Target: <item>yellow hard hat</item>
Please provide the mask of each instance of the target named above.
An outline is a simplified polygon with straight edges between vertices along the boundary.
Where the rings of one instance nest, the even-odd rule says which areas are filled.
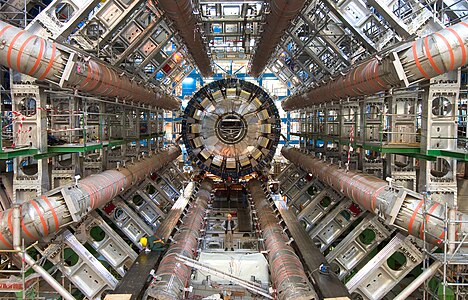
[[[148,246],[147,245],[147,238],[146,237],[142,237],[140,240],[140,244],[144,247]]]

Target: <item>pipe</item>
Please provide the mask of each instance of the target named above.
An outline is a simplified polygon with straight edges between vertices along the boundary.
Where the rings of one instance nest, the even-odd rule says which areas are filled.
[[[291,21],[296,18],[306,1],[302,0],[291,1],[289,0],[274,0],[270,2],[270,12],[266,18],[262,34],[250,63],[250,74],[254,77],[258,77],[263,71],[277,46],[289,25]]]
[[[448,237],[448,243],[447,254],[454,254],[457,245],[456,242],[456,236],[457,232],[456,223],[454,222],[449,222],[448,225],[447,233]],[[456,220],[456,209],[454,208],[448,208],[448,220]]]
[[[188,0],[150,0],[151,4],[156,7],[163,10],[166,16],[170,19],[182,38],[188,50],[191,54],[202,76],[207,77],[211,76],[213,72],[211,65],[211,59],[209,58],[207,49],[197,25],[197,20],[193,11],[192,1]]]
[[[429,79],[466,65],[468,64],[468,23],[461,22],[452,26],[406,44],[395,51],[384,54],[382,58],[375,57],[351,69],[345,74],[340,74],[331,80],[322,85],[311,88],[303,93],[294,95],[286,99],[282,104],[283,109],[287,111],[296,110],[322,103],[343,99],[374,94],[392,88],[403,87],[425,78]]]
[[[59,283],[44,269],[40,266],[36,264],[36,262],[31,256],[26,253],[21,252],[16,255],[21,259],[25,258],[24,259],[25,262],[37,273],[59,294],[66,300],[77,300]]]
[[[173,300],[184,299],[184,292],[190,278],[191,272],[191,268],[182,263],[176,258],[180,255],[192,259],[197,250],[201,229],[206,225],[204,219],[210,198],[213,185],[211,180],[205,179],[202,183],[197,193],[197,197],[189,212],[183,219],[182,225],[179,231],[174,237],[174,241],[169,248],[160,263],[154,278],[144,296],[143,299]]]
[[[427,280],[434,276],[438,269],[444,264],[440,261],[435,261],[430,267],[425,270],[415,279],[401,292],[393,299],[396,300],[403,300],[408,299],[411,294],[420,286]]]
[[[291,246],[287,244],[289,239],[283,232],[283,228],[278,224],[278,220],[272,210],[266,198],[266,195],[260,182],[254,179],[249,181],[248,185],[255,207],[260,225],[262,230],[265,246],[268,251],[268,258],[272,280],[276,289],[279,300],[307,300],[318,299],[318,296],[310,284],[304,270],[301,262]]]
[[[20,223],[21,225],[21,206],[15,201],[14,205],[13,203],[12,214],[13,232],[12,236],[13,242],[13,249],[21,249],[21,228]]]
[[[29,32],[0,21],[0,64],[19,72],[41,80],[46,80],[63,87],[70,88],[97,96],[116,97],[121,100],[133,101],[158,107],[169,110],[179,110],[180,102],[177,98],[159,91],[152,87],[143,85],[120,69],[110,66],[95,58],[80,54],[64,45],[33,35]]]
[[[377,214],[389,223],[407,231],[409,235],[422,239],[426,230],[426,241],[435,245],[440,245],[445,237],[446,231],[444,227],[445,211],[445,205],[426,199],[427,215],[423,213],[424,199],[421,194],[400,187],[396,188],[388,186],[387,182],[374,176],[342,169],[335,165],[326,163],[295,148],[289,148],[283,147],[282,152],[283,156],[291,162],[317,178],[345,196],[351,199],[373,214]],[[468,215],[457,212],[453,220],[457,220],[455,231],[457,235],[468,234]],[[427,222],[427,229],[423,228]]]
[[[135,184],[143,180],[147,175],[160,169],[178,157],[181,153],[180,147],[170,147],[140,161],[134,164],[129,163],[123,168],[105,171],[101,173],[91,175],[79,181],[77,185],[68,185],[52,190],[38,198],[21,204],[21,235],[27,245],[57,232],[62,228],[73,222],[78,222],[91,211],[102,206]],[[12,241],[15,231],[12,224],[13,207],[0,213],[0,250],[13,249]]]

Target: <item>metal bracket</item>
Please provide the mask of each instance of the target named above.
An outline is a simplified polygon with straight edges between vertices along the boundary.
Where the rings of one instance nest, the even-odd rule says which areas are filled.
[[[395,200],[394,204],[391,209],[389,213],[391,218],[388,224],[390,225],[394,225],[394,223],[402,205],[407,196],[407,192],[405,189],[401,189],[398,194],[396,199]]]
[[[83,217],[83,215],[80,208],[78,203],[72,199],[74,199],[70,193],[70,191],[74,188],[72,187],[65,187],[60,190],[66,205],[74,222],[79,222]]]
[[[399,57],[397,52],[393,52],[391,53],[392,57],[392,62],[399,79],[405,84],[405,87],[408,87],[410,85],[408,79],[406,75]]]
[[[65,67],[62,75],[60,79],[59,86],[63,88],[63,87],[65,83],[69,78],[74,68],[76,60],[75,61],[76,54],[74,53],[70,53],[70,55]]]

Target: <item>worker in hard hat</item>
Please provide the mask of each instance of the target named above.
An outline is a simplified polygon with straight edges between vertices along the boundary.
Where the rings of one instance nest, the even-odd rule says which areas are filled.
[[[233,235],[235,228],[236,230],[237,224],[232,220],[232,216],[233,215],[229,214],[227,216],[227,220],[224,221],[222,226],[225,231],[224,242],[225,251],[229,250],[228,249],[228,248],[232,251],[234,251],[233,244]]]
[[[156,251],[162,251],[165,247],[165,242],[161,239],[154,235],[150,235],[152,236],[144,237],[140,238],[139,244],[140,244],[143,249],[147,252]]]

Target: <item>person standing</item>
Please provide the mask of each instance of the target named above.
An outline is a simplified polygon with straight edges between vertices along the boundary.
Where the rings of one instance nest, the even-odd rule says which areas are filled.
[[[225,251],[227,251],[229,247],[231,251],[234,251],[233,244],[233,235],[235,228],[236,230],[237,224],[232,220],[232,216],[233,215],[229,214],[227,216],[227,220],[224,221],[222,226],[225,231],[224,241]]]
[[[242,187],[242,205],[244,209],[247,208],[248,201],[248,197],[247,190],[245,184],[243,184]]]
[[[232,178],[229,176],[228,175],[226,182],[225,181],[226,186],[227,196],[227,201],[230,202],[231,192]]]

